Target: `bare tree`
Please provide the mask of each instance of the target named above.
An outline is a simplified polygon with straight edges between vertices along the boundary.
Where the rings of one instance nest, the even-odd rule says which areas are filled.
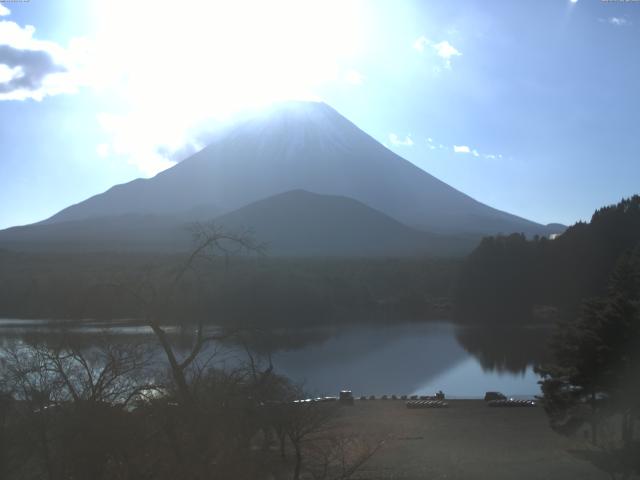
[[[365,440],[360,436],[338,432],[334,432],[319,438],[316,438],[306,446],[305,452],[307,465],[305,469],[315,480],[346,480],[353,477],[384,445],[384,440]]]
[[[335,416],[337,405],[326,403],[320,403],[308,401],[300,401],[289,405],[284,418],[284,430],[294,450],[295,458],[293,477],[294,480],[298,480],[302,471],[303,457],[303,448],[305,441],[309,440],[311,436],[316,435],[326,427],[331,419]]]
[[[112,477],[116,471],[129,471],[132,466],[128,460],[134,442],[133,423],[128,414],[129,403],[145,386],[142,380],[150,361],[149,351],[145,346],[136,344],[119,344],[104,336],[99,336],[97,344],[85,349],[67,344],[52,348],[42,343],[30,345],[21,342],[3,350],[3,377],[19,407],[14,409],[13,424],[20,433],[27,436],[31,448],[19,447],[16,454],[31,452],[28,458],[24,457],[23,471],[41,471],[43,477],[53,480],[60,478],[97,478]]]
[[[142,308],[144,323],[151,328],[166,357],[179,400],[184,405],[192,404],[193,400],[188,381],[188,371],[202,352],[210,343],[227,339],[236,334],[238,329],[227,331],[211,331],[207,329],[206,315],[200,313],[195,324],[194,339],[188,352],[184,355],[179,355],[170,340],[167,325],[184,325],[184,319],[180,317],[168,318],[172,311],[171,305],[186,277],[191,276],[194,281],[196,293],[196,301],[201,303],[206,294],[208,270],[214,267],[216,259],[224,259],[226,269],[230,255],[238,255],[244,252],[263,254],[264,246],[254,241],[248,232],[234,233],[226,232],[215,224],[204,225],[196,223],[191,228],[195,246],[184,262],[177,266],[164,282],[149,277],[134,284],[130,282],[115,282],[111,286],[126,291],[136,299]]]
[[[188,476],[191,471],[194,478],[208,476],[213,464],[219,469],[223,463],[236,455],[235,450],[248,447],[248,442],[254,432],[256,423],[250,414],[255,409],[250,391],[259,375],[255,369],[251,374],[245,369],[238,368],[233,371],[221,372],[212,368],[213,354],[210,347],[237,334],[239,329],[222,329],[211,326],[206,310],[202,308],[215,285],[213,272],[220,260],[224,261],[224,268],[228,268],[229,257],[245,252],[262,253],[263,247],[252,240],[248,233],[228,233],[213,224],[207,225],[195,224],[192,229],[195,246],[186,259],[169,270],[150,272],[142,278],[114,282],[110,285],[132,296],[139,304],[143,322],[151,329],[166,359],[170,380],[167,385],[172,395],[154,404],[159,408],[163,435],[183,475]],[[170,330],[177,326],[193,330],[186,353],[175,347]],[[190,315],[182,311],[176,311],[176,304],[186,306],[185,297],[188,293]]]

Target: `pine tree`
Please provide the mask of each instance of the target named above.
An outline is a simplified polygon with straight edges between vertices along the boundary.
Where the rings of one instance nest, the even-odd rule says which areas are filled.
[[[593,299],[585,303],[582,315],[575,320],[560,325],[552,340],[551,347],[555,357],[555,364],[538,369],[541,376],[542,402],[549,416],[552,428],[561,433],[570,434],[586,423],[591,426],[591,440],[594,445],[603,445],[598,436],[598,426],[617,417],[622,419],[618,452],[634,448],[634,423],[640,412],[640,244],[633,252],[622,254],[609,281],[607,292],[603,298]]]

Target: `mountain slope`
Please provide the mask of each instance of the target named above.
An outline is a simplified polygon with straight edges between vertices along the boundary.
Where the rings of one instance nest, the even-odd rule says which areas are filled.
[[[324,194],[351,197],[409,226],[432,232],[483,234],[519,232],[544,234],[553,233],[546,227],[484,205],[447,185],[389,150],[325,104],[309,102],[291,102],[221,132],[210,145],[182,162],[150,179],[140,179],[114,187],[106,192],[63,210],[43,223],[50,223],[132,213],[161,215],[176,214],[201,205],[213,205],[218,212],[226,213],[271,195],[298,189]]]
[[[296,190],[266,198],[216,218],[213,222],[230,232],[250,232],[255,241],[267,244],[267,254],[277,256],[399,256],[424,254],[441,255],[453,255],[469,252],[475,245],[474,239],[434,235],[413,229],[357,201],[344,197],[322,195]],[[0,232],[0,247],[16,250],[90,251],[186,251],[192,247],[190,224],[182,219],[187,215],[163,216],[144,214],[125,215],[50,223],[8,229]]]
[[[0,248],[21,251],[169,251],[188,249],[189,237],[186,228],[187,224],[177,217],[146,214],[125,214],[120,215],[50,223],[43,223],[25,226],[15,227],[0,231]]]

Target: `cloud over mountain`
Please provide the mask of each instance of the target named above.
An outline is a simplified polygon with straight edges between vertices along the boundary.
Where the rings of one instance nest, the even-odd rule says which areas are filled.
[[[79,51],[74,48],[68,49],[54,42],[41,40],[34,38],[35,28],[29,24],[23,27],[12,21],[0,21],[0,100],[24,100],[28,99],[41,100],[47,96],[75,92],[82,83],[83,75],[78,72],[77,57]],[[3,15],[7,15],[11,12],[7,8]]]
[[[57,64],[49,52],[41,50],[20,50],[7,45],[0,45],[0,64],[4,65],[11,70],[11,76],[0,84],[0,95],[8,95],[14,93],[25,91],[30,92],[35,92],[42,88],[46,77],[49,75],[67,71],[64,66]]]

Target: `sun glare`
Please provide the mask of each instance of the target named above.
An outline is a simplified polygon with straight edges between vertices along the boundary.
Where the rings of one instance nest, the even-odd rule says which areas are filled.
[[[119,114],[128,117],[119,125],[127,131],[118,133],[118,121],[110,117],[114,136],[119,137],[120,150],[144,150],[151,136],[160,136],[170,150],[188,141],[189,130],[212,118],[223,120],[239,110],[256,108],[279,100],[316,98],[319,87],[329,82],[344,81],[365,41],[362,18],[364,11],[357,2],[335,0],[320,2],[289,0],[262,2],[253,1],[199,2],[192,0],[179,3],[143,1],[128,2],[124,8],[116,9],[107,2],[96,2],[96,18],[100,18],[95,39],[95,64],[100,66],[96,73],[98,80],[125,106]],[[146,168],[148,174],[167,166],[158,164],[158,168]],[[143,128],[145,133],[131,131]]]

